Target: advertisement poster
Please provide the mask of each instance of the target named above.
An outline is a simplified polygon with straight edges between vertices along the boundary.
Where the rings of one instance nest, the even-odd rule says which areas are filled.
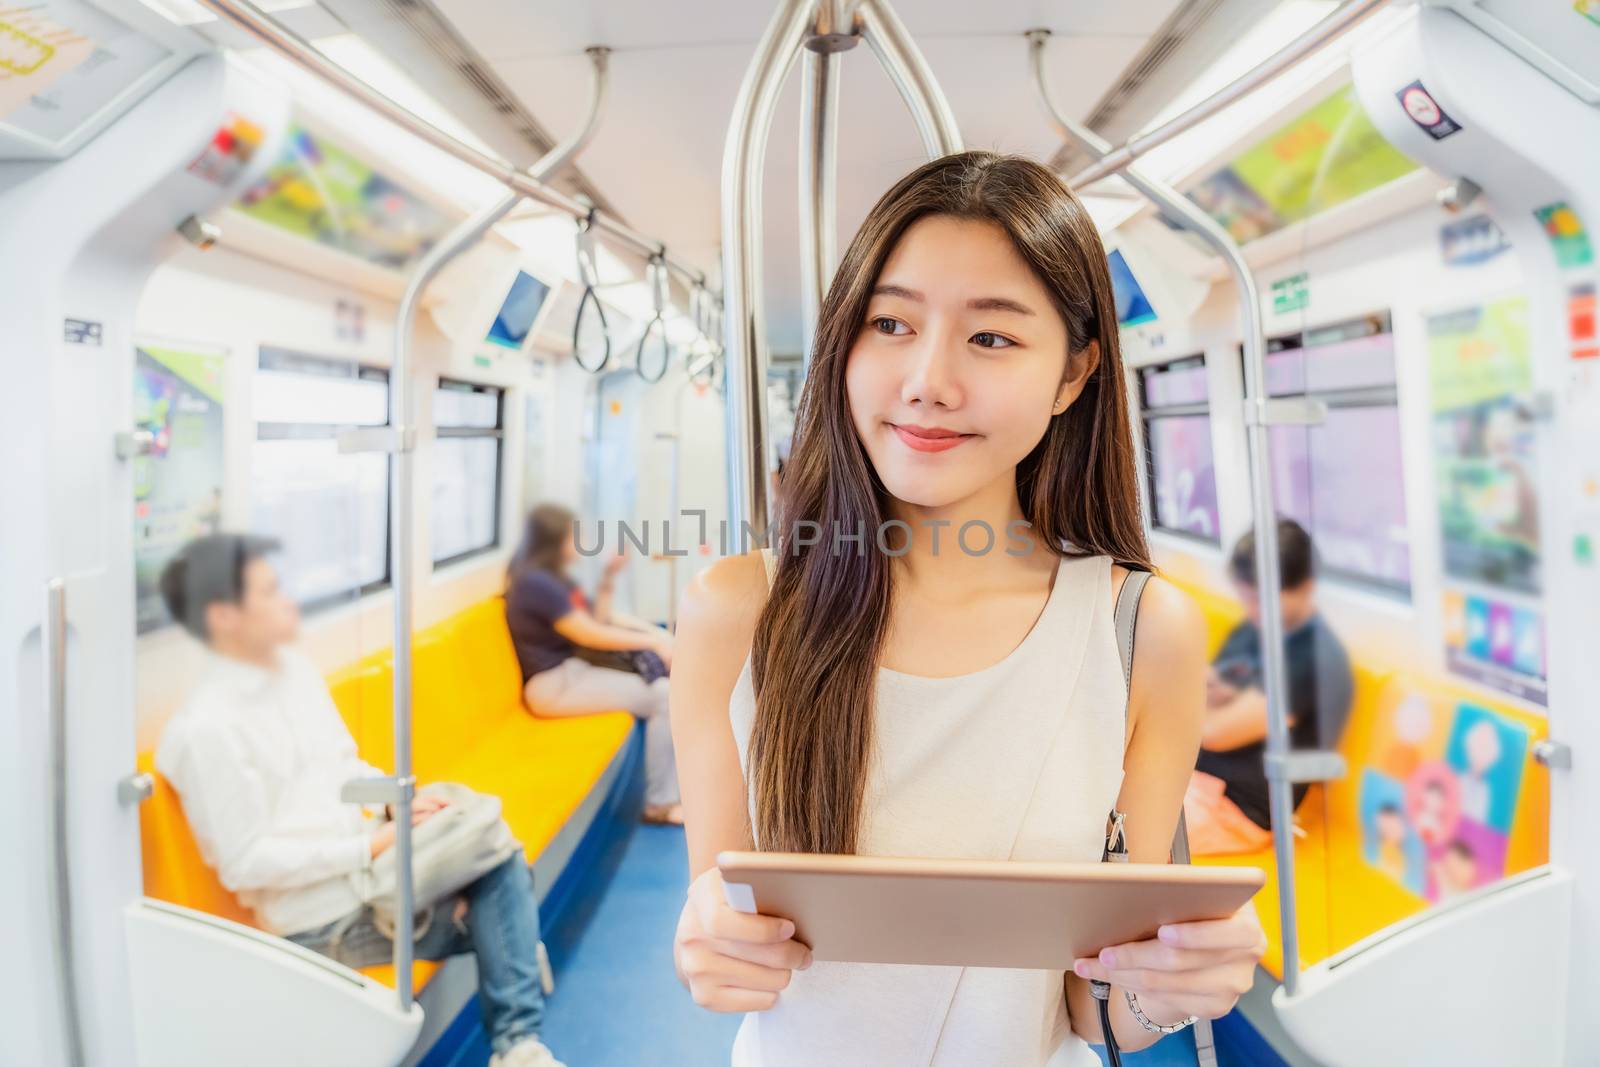
[[[172,52],[160,42],[90,0],[33,0],[21,3],[0,3],[0,133],[19,132],[28,140],[59,147],[100,116],[105,108],[170,58]]]
[[[1526,302],[1518,297],[1429,317],[1428,330],[1436,486],[1445,577],[1443,615],[1447,659],[1453,671],[1540,704],[1544,702],[1543,625],[1537,599],[1542,587],[1534,425],[1519,413],[1518,403],[1532,388]]]
[[[134,459],[134,534],[137,628],[141,634],[170,622],[157,585],[162,567],[190,539],[220,529],[224,471],[223,382],[224,356],[217,352],[204,353],[146,345],[137,346],[134,385],[134,421],[136,428],[150,431],[153,439],[150,454]]]
[[[1431,902],[1445,900],[1505,876],[1508,841],[1520,796],[1530,738],[1527,729],[1484,707],[1462,701],[1452,706],[1405,693],[1391,713],[1380,717],[1373,740],[1373,761],[1362,773],[1359,808],[1364,860],[1412,893]]]
[[[1242,244],[1347,201],[1416,170],[1416,164],[1384,140],[1347,86],[1258,142],[1223,169],[1206,178],[1188,195]]]
[[[1587,229],[1577,212],[1567,202],[1563,201],[1535,210],[1535,217],[1544,229],[1560,268],[1566,270],[1587,266],[1595,260]]]
[[[297,125],[290,128],[281,157],[270,166],[261,181],[246,191],[235,206],[242,213],[306,239],[326,245],[386,268],[400,270],[415,264],[448,230],[452,222],[445,214],[328,139]]]

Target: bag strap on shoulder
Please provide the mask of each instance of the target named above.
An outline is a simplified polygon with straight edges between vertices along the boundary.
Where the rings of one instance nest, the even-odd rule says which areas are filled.
[[[1119,592],[1114,611],[1114,628],[1126,686],[1131,686],[1131,674],[1138,605],[1144,589],[1151,575],[1148,571],[1130,571]]]

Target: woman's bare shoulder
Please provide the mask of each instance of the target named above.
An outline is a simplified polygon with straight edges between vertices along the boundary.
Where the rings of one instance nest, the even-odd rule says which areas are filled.
[[[682,597],[678,617],[678,638],[705,642],[709,647],[721,649],[737,648],[741,657],[749,648],[756,624],[767,598],[766,564],[759,551],[723,558],[699,573],[691,580]]]

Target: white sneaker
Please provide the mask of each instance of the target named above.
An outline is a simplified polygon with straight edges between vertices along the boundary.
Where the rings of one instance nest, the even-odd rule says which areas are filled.
[[[505,1052],[493,1056],[490,1061],[490,1067],[565,1067],[542,1042],[536,1039],[526,1039]]]

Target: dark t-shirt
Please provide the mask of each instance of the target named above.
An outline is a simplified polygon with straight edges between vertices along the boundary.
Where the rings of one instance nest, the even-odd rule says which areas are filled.
[[[529,569],[514,579],[506,595],[507,620],[521,668],[524,683],[535,674],[558,666],[574,654],[574,645],[555,630],[554,623],[584,602],[575,582],[543,570]]]
[[[1289,685],[1290,745],[1298,750],[1336,747],[1351,705],[1354,685],[1347,654],[1340,641],[1319,615],[1287,636],[1285,650]],[[1196,768],[1226,782],[1226,796],[1262,828],[1271,828],[1264,762],[1265,742],[1257,742],[1224,752],[1201,751]],[[1259,633],[1253,622],[1241,622],[1230,634],[1212,663],[1223,681],[1239,689],[1262,687],[1262,661]],[[1294,802],[1297,806],[1309,786],[1305,784],[1294,785]]]

